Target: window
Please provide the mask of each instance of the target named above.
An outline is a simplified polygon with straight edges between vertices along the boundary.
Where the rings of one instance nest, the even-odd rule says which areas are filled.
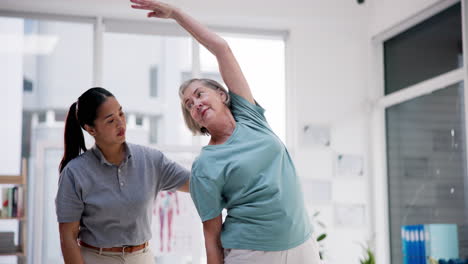
[[[150,144],[156,144],[160,143],[160,139],[159,141],[161,127],[160,126],[160,120],[161,118],[157,116],[154,116],[150,118],[150,123],[149,140]]]
[[[68,112],[67,111],[59,110],[60,111],[55,111],[55,121],[58,122],[64,122],[66,121],[66,117]]]
[[[24,78],[23,79],[23,91],[26,92],[32,92],[33,90],[33,84],[31,80]]]
[[[391,260],[392,264],[410,263],[404,260],[410,258],[407,253],[403,254],[406,249],[404,240],[415,239],[414,234],[408,237],[408,226],[424,226],[426,234],[433,224],[447,224],[456,229],[457,236],[444,242],[448,248],[455,249],[459,252],[459,256],[449,255],[438,255],[441,259],[460,258],[464,259],[468,257],[468,184],[466,157],[466,123],[464,95],[465,91],[463,74],[458,74],[465,70],[463,63],[462,43],[461,4],[457,3],[443,11],[384,42],[385,92],[384,100],[398,98],[390,94],[398,91],[403,100],[385,105],[387,177]],[[445,74],[454,74],[458,77],[447,78]],[[415,89],[413,85],[419,86]]]
[[[392,258],[392,263],[400,263],[401,257],[401,227],[408,225],[431,224],[457,224],[459,233],[460,245],[467,242],[468,236],[468,189],[466,171],[467,171],[465,141],[465,125],[463,96],[464,92],[463,83],[459,83],[432,93],[388,108],[386,112],[387,123],[388,180]],[[468,256],[468,248],[460,248],[460,256]]]
[[[34,86],[34,82],[37,78],[37,54],[33,52],[27,52],[29,53],[24,52],[23,57],[23,90],[25,92],[33,92]],[[35,38],[37,39],[40,34],[39,31],[39,21],[28,19],[23,20],[24,36],[26,40],[31,41]],[[36,46],[42,45],[38,43],[32,46],[38,47]]]
[[[158,95],[158,82],[159,78],[158,73],[158,67],[156,66],[151,66],[150,71],[150,96],[153,97],[157,97]]]
[[[192,144],[192,135],[184,126],[178,95],[178,88],[181,83],[180,72],[191,68],[191,40],[187,37],[179,37],[145,34],[139,34],[116,32],[104,32],[103,86],[113,93],[127,112],[138,113],[146,116],[161,117],[161,122],[156,118],[150,119],[149,132],[150,144],[179,145]],[[132,131],[127,131],[130,138]],[[147,95],[150,90],[150,96]]]
[[[136,124],[136,126],[143,126],[143,117],[141,116],[136,116],[135,122]]]
[[[285,103],[285,51],[284,40],[280,37],[273,37],[269,38],[249,35],[244,36],[221,34],[228,42],[236,57],[249,84],[255,99],[266,111],[265,115],[269,123],[273,130],[284,143],[286,132],[286,120],[285,116],[286,112]],[[218,73],[218,66],[215,57],[204,48],[200,48],[201,68],[202,73]],[[217,74],[212,74],[216,81],[221,76]]]
[[[46,112],[39,112],[38,115],[38,122],[41,123],[45,123],[47,120],[47,116]]]
[[[462,62],[462,38],[461,15],[461,4],[459,3],[396,36],[384,42],[385,72],[385,94],[389,94],[397,91],[435,76],[463,67]]]
[[[223,81],[221,76],[219,72],[215,71],[217,72],[202,72],[201,74],[201,78],[211,79],[223,84]],[[191,72],[189,72],[185,71],[187,72],[182,72],[182,82],[186,81],[192,78],[192,76]]]

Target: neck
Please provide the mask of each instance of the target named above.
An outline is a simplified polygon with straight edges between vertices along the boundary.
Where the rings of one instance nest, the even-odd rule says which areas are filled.
[[[232,134],[236,126],[236,123],[232,115],[229,110],[229,114],[224,116],[224,118],[223,118],[208,128],[207,128],[211,136],[210,140],[209,145],[216,145],[223,144]]]
[[[96,144],[99,148],[106,160],[111,163],[116,165],[120,165],[120,164],[123,160],[125,152],[124,144],[110,144],[112,145],[106,144],[100,144],[96,142]]]

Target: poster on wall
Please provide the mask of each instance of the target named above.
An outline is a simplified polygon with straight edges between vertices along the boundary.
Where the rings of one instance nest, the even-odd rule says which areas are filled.
[[[364,163],[362,155],[340,154],[336,154],[334,159],[335,167],[335,177],[359,177],[364,175]]]
[[[312,148],[317,147],[329,147],[331,144],[330,127],[323,125],[319,125],[307,124],[302,127],[302,131],[301,131],[299,140],[300,140],[299,144],[303,147],[308,147]]]
[[[153,205],[152,224],[152,238],[149,243],[152,251],[158,260],[158,262],[165,263],[190,263],[197,264],[201,263],[204,256],[204,244],[201,220],[192,201],[189,193],[180,192],[160,191]],[[198,152],[158,148],[170,159],[190,170],[193,161],[198,154]]]
[[[152,239],[150,242],[150,246],[153,252],[156,256],[168,256],[173,255],[190,256],[199,248],[202,243],[201,222],[189,194],[180,192],[161,191],[154,203],[152,225]]]
[[[334,206],[335,224],[338,227],[363,227],[365,224],[365,204],[337,204]]]

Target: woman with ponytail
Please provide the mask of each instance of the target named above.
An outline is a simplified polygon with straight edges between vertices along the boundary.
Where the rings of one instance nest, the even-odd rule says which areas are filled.
[[[160,190],[176,190],[188,192],[188,186],[190,172],[168,159],[158,150],[128,143],[125,139],[126,121],[123,109],[111,92],[97,86],[86,91],[70,107],[66,120],[64,136],[64,154],[59,168],[60,174],[59,184],[56,200],[56,210],[59,227],[61,246],[65,263],[93,264],[98,263],[136,263],[141,264],[154,263],[154,258],[148,247],[151,234],[150,228],[153,202]],[[88,150],[85,145],[84,135],[82,129],[94,138],[96,144]]]

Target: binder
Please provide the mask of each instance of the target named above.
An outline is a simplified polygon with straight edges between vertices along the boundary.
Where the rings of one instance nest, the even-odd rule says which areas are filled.
[[[430,224],[424,226],[425,234],[425,255],[427,260],[430,256],[431,257],[437,260],[444,259],[459,259],[458,230],[456,224]]]
[[[12,212],[11,217],[17,217],[17,213],[18,195],[18,187],[16,186],[12,188]]]
[[[12,217],[13,204],[12,200],[13,202],[13,190],[12,188],[8,188],[8,213],[7,217]]]
[[[402,252],[402,263],[405,264],[410,264],[408,260],[408,241],[407,226],[401,226],[401,234]]]
[[[424,225],[419,225],[420,243],[419,247],[420,249],[420,263],[425,264],[427,264],[427,261],[425,249],[426,240],[425,235]]]

